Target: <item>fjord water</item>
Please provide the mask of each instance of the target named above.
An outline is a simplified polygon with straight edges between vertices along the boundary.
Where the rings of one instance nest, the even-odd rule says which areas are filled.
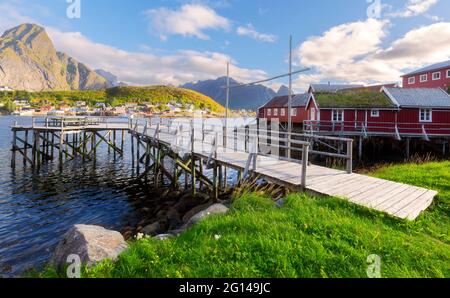
[[[15,121],[21,123],[31,122],[31,118],[7,116],[0,116],[0,276],[16,276],[22,273],[30,267],[40,268],[47,263],[54,249],[65,232],[74,224],[92,224],[118,230],[125,226],[134,224],[137,219],[137,211],[133,206],[133,201],[142,198],[147,195],[145,191],[136,191],[136,187],[132,183],[132,170],[130,154],[125,154],[124,159],[118,157],[114,160],[113,154],[108,155],[105,146],[100,149],[96,163],[77,160],[66,162],[61,172],[57,163],[45,165],[36,173],[30,167],[23,168],[19,156],[16,169],[12,170],[10,166],[12,134],[9,127]],[[125,150],[130,149],[126,142]]]

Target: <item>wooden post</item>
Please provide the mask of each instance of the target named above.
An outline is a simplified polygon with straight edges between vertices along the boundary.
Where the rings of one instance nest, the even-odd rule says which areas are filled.
[[[121,151],[124,152],[124,144],[125,134],[125,130],[122,130],[121,143]]]
[[[16,163],[16,157],[17,139],[17,134],[16,130],[13,130],[13,138],[12,151],[11,166],[14,170]],[[27,146],[25,143],[25,147]]]
[[[363,138],[361,135],[359,138],[358,154],[358,156],[360,161],[362,160],[363,146]]]
[[[409,160],[410,158],[410,138],[406,138],[406,159]]]
[[[23,162],[24,166],[26,166],[27,160],[26,156],[27,158],[28,144],[28,130],[25,130],[25,143],[26,143],[24,147],[24,155]]]
[[[347,162],[346,169],[348,174],[351,174],[353,171],[353,140],[348,140],[347,143]]]
[[[112,153],[111,152],[111,145],[110,147],[111,141],[111,133],[109,133],[108,136],[108,154]]]
[[[136,136],[137,150],[137,154],[136,158],[137,166],[136,164],[137,173],[139,176],[140,170],[140,159],[139,161],[140,157],[140,139],[138,135]]]
[[[132,166],[133,170],[135,166],[135,160],[134,145],[134,135],[132,131],[131,133],[131,146],[132,162]]]
[[[307,168],[308,164],[309,148],[309,144],[305,144],[303,145],[302,156],[302,172],[301,181],[302,189],[305,190],[306,188],[306,184]]]
[[[52,145],[50,149],[51,149],[51,158],[53,162],[54,156],[54,146],[55,136],[53,132],[51,133],[52,135],[52,139],[51,137]]]
[[[113,130],[113,142],[115,148],[116,146],[116,130]],[[116,151],[114,147],[113,149],[114,159],[116,159]]]
[[[63,158],[63,152],[64,134],[61,130],[60,138],[59,147],[59,163],[61,168],[62,168]]]
[[[191,175],[192,195],[195,196],[196,194],[196,177],[195,158],[194,154],[195,140],[195,136],[194,123],[192,119],[191,121]]]
[[[36,150],[37,148],[36,155],[37,167],[39,168],[41,164],[41,159],[40,142],[40,133],[38,130],[36,133]]]

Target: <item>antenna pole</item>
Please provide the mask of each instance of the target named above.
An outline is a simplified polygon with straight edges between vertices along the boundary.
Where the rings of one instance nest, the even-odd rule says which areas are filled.
[[[229,72],[230,64],[231,63],[227,62],[227,70],[226,89],[226,102],[225,121],[224,140],[225,142],[224,147],[226,148],[227,131],[228,125],[228,120],[229,104],[230,86],[230,74]]]
[[[289,83],[288,104],[288,114],[287,112],[288,118],[288,133],[287,152],[288,158],[291,158],[291,152],[290,148],[291,144],[292,122],[292,116],[291,118],[292,108],[292,35],[290,35],[289,46]]]

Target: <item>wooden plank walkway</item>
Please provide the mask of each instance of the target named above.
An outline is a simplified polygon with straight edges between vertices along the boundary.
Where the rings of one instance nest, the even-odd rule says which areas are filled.
[[[414,220],[419,214],[430,206],[438,192],[422,188],[353,173],[349,174],[343,171],[315,165],[308,165],[306,173],[306,190],[317,194],[343,198],[356,204],[380,211],[402,219]],[[301,182],[302,164],[294,161],[281,160],[277,158],[258,155],[255,173],[269,181],[297,190],[302,188]],[[241,171],[245,169],[249,154],[241,151],[234,152],[219,149],[215,160],[222,165]],[[107,129],[116,130],[129,130],[129,125],[126,123],[87,125],[83,127],[64,127],[63,129],[68,131],[80,129],[103,130]],[[194,154],[205,159],[209,157],[212,151],[211,138],[205,141],[195,140],[194,145]],[[161,127],[158,140],[173,148],[174,135]],[[154,138],[155,134],[155,128],[148,128],[145,137]],[[182,135],[177,142],[190,143],[190,136]],[[35,126],[34,129],[41,130],[61,130],[61,128],[51,128],[43,126]],[[191,149],[190,145],[177,148],[189,154]],[[144,127],[140,125],[136,128],[141,136]],[[32,129],[32,127],[16,127],[20,129]]]
[[[310,164],[307,168],[306,190],[317,194],[341,198],[362,206],[386,213],[397,218],[412,220],[416,219],[422,211],[426,210],[432,203],[438,192],[431,190],[354,173],[348,174],[348,172]],[[282,185],[294,190],[302,189],[301,180],[302,164],[294,161],[281,160],[277,158],[258,155],[255,173],[269,181]],[[236,152],[229,150],[218,150],[215,160],[219,163],[235,170],[244,171],[249,155],[245,152]],[[194,153],[203,158],[208,158],[212,149],[210,143],[196,141],[194,147]],[[173,142],[174,135],[162,132],[159,135],[159,141],[169,144]],[[155,129],[148,129],[147,135],[152,137],[155,133]]]

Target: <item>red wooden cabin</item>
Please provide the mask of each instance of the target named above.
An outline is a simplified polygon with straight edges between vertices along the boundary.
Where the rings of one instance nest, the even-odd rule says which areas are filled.
[[[402,76],[403,80],[403,88],[437,88],[450,89],[450,60],[444,62],[438,63],[412,72]]]
[[[292,122],[302,125],[305,120],[317,120],[319,112],[315,105],[315,101],[310,101],[310,98],[314,95],[310,93],[306,93],[304,94],[298,94],[292,96]],[[277,119],[282,123],[288,123],[288,96],[277,96],[272,99],[267,103],[263,106],[258,109],[258,118],[264,118],[270,121]]]

